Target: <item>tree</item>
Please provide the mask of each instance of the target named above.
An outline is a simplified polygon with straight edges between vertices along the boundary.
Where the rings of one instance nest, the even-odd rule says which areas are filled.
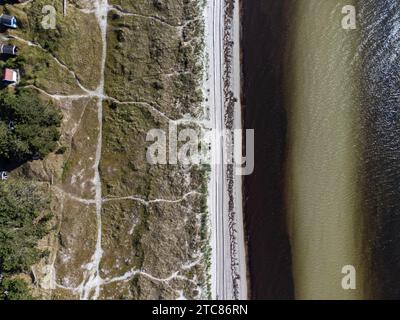
[[[38,188],[34,183],[23,180],[14,180],[10,179],[0,183],[0,290],[0,299],[14,300],[15,299],[30,299],[31,297],[27,283],[23,280],[16,277],[19,274],[28,272],[31,266],[36,263],[48,253],[37,248],[38,241],[44,237],[49,231],[48,222],[52,216],[49,212],[49,199]]]
[[[29,300],[33,299],[27,284],[24,280],[15,278],[6,278],[0,281],[0,300]]]
[[[20,90],[15,93],[10,91],[4,91],[0,93],[0,161],[7,163],[16,163],[18,164],[31,159],[35,156],[42,158],[54,150],[60,137],[59,128],[61,121],[61,114],[52,104],[42,102],[35,93],[25,90]]]
[[[29,271],[30,266],[36,263],[45,254],[37,248],[38,241],[46,235],[48,231],[48,221],[52,216],[47,212],[49,201],[37,188],[33,183],[22,180],[11,180],[0,182],[0,273],[17,273]]]

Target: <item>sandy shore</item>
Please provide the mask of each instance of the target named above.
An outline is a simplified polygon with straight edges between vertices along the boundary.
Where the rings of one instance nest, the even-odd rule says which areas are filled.
[[[208,100],[210,127],[213,131],[211,147],[211,176],[210,174],[208,204],[210,215],[211,237],[211,273],[212,295],[214,299],[228,300],[235,299],[247,299],[247,291],[246,262],[243,223],[242,212],[242,203],[241,176],[230,177],[225,159],[227,159],[226,121],[227,116],[233,118],[234,126],[237,130],[241,128],[240,83],[240,57],[239,36],[240,26],[238,1],[236,0],[233,20],[232,29],[226,29],[225,2],[218,0],[208,0],[204,12],[206,27],[205,31],[206,37],[206,50],[208,58],[207,72],[208,76],[203,87],[208,94]],[[232,74],[226,77],[225,69],[227,64],[225,52],[227,47],[224,38],[229,30],[231,38],[235,39],[235,44],[232,49]],[[228,80],[229,88],[237,99],[234,114],[228,114],[225,93]],[[233,189],[229,189],[229,179],[233,179]],[[230,204],[233,197],[233,210]]]

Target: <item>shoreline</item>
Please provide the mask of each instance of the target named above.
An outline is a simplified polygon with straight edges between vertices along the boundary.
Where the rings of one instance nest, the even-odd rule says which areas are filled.
[[[239,267],[238,273],[241,278],[240,285],[240,299],[248,299],[248,280],[247,247],[245,238],[243,200],[242,202],[243,192],[243,176],[235,174],[232,177],[234,186],[233,190],[234,205],[233,210],[235,211],[236,215],[235,219],[236,221],[238,249],[240,252],[238,253]],[[232,78],[234,95],[238,101],[235,105],[234,112],[234,129],[238,129],[242,130],[244,128],[243,124],[242,109],[243,105],[242,96],[242,79],[241,56],[241,34],[242,30],[241,19],[241,4],[240,0],[235,0],[233,22],[233,28],[232,32],[234,41],[233,48],[233,73]],[[240,143],[240,150],[245,150],[243,139]],[[238,141],[235,141],[236,147],[237,148]],[[243,276],[245,280],[243,281]]]
[[[235,103],[234,110],[231,109],[232,96],[240,97],[240,49],[238,40],[240,36],[239,9],[237,5],[233,6],[232,17],[226,10],[232,9],[229,5],[237,4],[236,0],[231,0],[224,2],[225,6],[217,0],[208,0],[205,8],[206,30],[206,48],[209,62],[207,73],[209,77],[204,86],[209,88],[210,128],[216,129],[214,133],[211,154],[212,165],[209,183],[209,194],[208,203],[210,210],[212,259],[211,263],[212,291],[214,299],[247,299],[246,255],[244,243],[241,195],[241,179],[236,179],[230,165],[225,165],[223,160],[227,159],[225,129],[233,129],[232,124],[237,128],[241,128],[241,110],[240,103]],[[231,46],[230,39],[235,39],[236,45]]]

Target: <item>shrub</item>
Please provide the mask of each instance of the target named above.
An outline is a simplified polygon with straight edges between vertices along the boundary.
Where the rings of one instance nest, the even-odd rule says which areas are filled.
[[[0,182],[0,274],[11,274],[29,271],[31,265],[36,263],[43,257],[45,253],[37,248],[38,241],[46,235],[48,231],[48,221],[51,217],[48,211],[48,200],[37,188],[35,184],[24,180],[11,180]]]
[[[24,280],[20,279],[4,278],[0,283],[0,300],[31,300],[32,298],[31,294],[27,284]]]
[[[51,104],[40,101],[37,95],[25,90],[21,90],[16,93],[9,91],[4,91],[0,93],[0,159],[2,162],[21,163],[36,157],[42,158],[55,149],[60,135],[58,127],[60,126],[61,120],[60,112]]]

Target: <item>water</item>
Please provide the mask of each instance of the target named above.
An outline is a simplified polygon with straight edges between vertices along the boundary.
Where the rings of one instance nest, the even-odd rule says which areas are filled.
[[[285,219],[285,209],[283,193],[284,161],[286,145],[286,129],[287,125],[286,114],[283,104],[283,59],[285,20],[285,12],[284,1],[243,1],[242,2],[243,10],[243,39],[242,44],[244,81],[243,85],[244,97],[244,126],[251,129],[255,128],[255,173],[244,178],[245,214],[245,227],[248,241],[249,275],[251,284],[250,297],[254,299],[292,299],[294,294],[291,272],[291,255]]]
[[[256,130],[255,174],[245,179],[245,218],[248,241],[249,268],[252,298],[344,299],[385,298],[400,298],[400,118],[399,114],[400,84],[399,62],[400,38],[400,1],[396,0],[345,0],[290,0],[282,1],[243,1],[243,60],[245,109],[244,114],[245,126]],[[345,30],[341,28],[342,7],[351,4],[357,7],[358,17],[356,30]],[[357,272],[357,290],[345,290],[341,287],[342,269],[344,265],[353,265]]]
[[[371,283],[374,288],[374,298],[399,299],[400,295],[400,55],[400,2],[396,0],[388,0],[380,1],[364,0],[359,2],[362,34],[360,48],[363,69],[362,76],[362,83],[363,109],[361,113],[363,120],[363,131],[365,139],[363,159],[364,169],[364,211],[368,216],[370,223],[369,233],[367,238],[372,260],[371,273]]]
[[[354,4],[350,1],[292,0],[289,15],[289,40],[286,47],[285,80],[286,105],[289,123],[286,183],[289,232],[291,240],[295,286],[295,298],[300,299],[359,299],[364,297],[362,247],[363,223],[358,178],[359,158],[357,148],[360,138],[359,112],[360,104],[358,99],[359,85],[357,79],[357,50],[359,35],[358,30],[344,30],[341,23],[343,18],[342,9],[345,5]],[[356,290],[343,290],[342,285],[342,268],[348,265],[355,266],[359,281]]]

